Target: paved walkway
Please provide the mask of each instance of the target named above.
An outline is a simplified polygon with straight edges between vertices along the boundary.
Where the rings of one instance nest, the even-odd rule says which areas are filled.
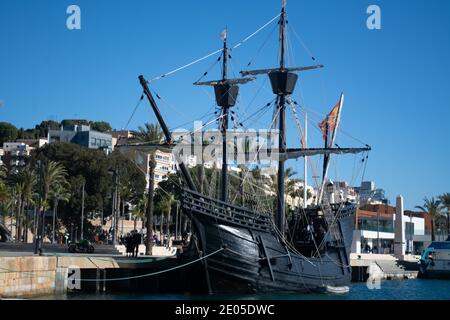
[[[34,255],[34,251],[35,245],[32,243],[22,243],[6,242],[4,243],[0,243],[0,256],[25,256]],[[106,255],[110,256],[115,255],[120,255],[120,252],[112,245],[94,245],[95,251],[94,255]],[[68,254],[67,245],[51,244],[43,244],[43,254],[59,253],[63,253]],[[78,255],[77,253],[73,255]]]

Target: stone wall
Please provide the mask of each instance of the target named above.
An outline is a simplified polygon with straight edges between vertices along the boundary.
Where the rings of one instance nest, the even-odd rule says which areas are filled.
[[[0,257],[0,296],[5,298],[10,297],[24,297],[51,294],[55,293],[56,279],[56,275],[57,257],[44,257],[34,256],[32,257]]]

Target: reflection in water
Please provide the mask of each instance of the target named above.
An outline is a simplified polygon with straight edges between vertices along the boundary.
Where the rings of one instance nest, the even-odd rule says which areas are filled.
[[[186,295],[152,294],[154,295],[121,293],[113,294],[111,293],[99,294],[73,293],[61,296],[48,296],[38,298],[40,299],[87,300],[183,300],[187,299],[192,300],[206,300],[210,299],[229,300],[238,300],[242,299],[249,300],[450,300],[450,280],[427,280],[417,279],[398,281],[400,280],[382,281],[380,289],[376,289],[370,290],[365,283],[353,283],[349,293],[340,295],[334,294],[307,294],[301,295],[297,294],[243,295]]]

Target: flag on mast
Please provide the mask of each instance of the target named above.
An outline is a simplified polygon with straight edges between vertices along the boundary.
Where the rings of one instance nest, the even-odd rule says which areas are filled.
[[[338,124],[339,118],[340,110],[342,106],[343,98],[343,93],[335,106],[333,108],[327,115],[323,121],[319,123],[319,127],[322,131],[324,140],[326,140],[330,132],[333,132]]]
[[[225,41],[227,38],[227,29],[225,29],[220,33],[220,37],[222,41]]]

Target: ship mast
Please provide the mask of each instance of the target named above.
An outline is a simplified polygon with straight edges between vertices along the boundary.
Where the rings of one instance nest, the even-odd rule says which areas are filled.
[[[286,67],[285,62],[285,58],[286,18],[286,0],[283,0],[279,24],[279,31],[280,53],[279,67],[270,69],[265,69],[250,71],[241,71],[241,75],[252,75],[267,74],[270,79],[273,93],[277,96],[277,105],[279,116],[279,148],[278,177],[277,175],[278,184],[277,197],[278,197],[276,218],[275,221],[277,227],[284,235],[285,225],[285,203],[284,199],[285,193],[285,169],[284,162],[287,160],[286,155],[289,153],[286,146],[286,130],[285,109],[286,97],[292,94],[295,88],[298,76],[295,72],[301,72],[321,68],[324,66],[320,65],[293,67]]]
[[[227,160],[227,143],[226,138],[228,126],[229,112],[230,107],[227,102],[222,105],[222,119],[221,123],[222,143],[222,162],[221,185],[221,192],[220,199],[225,202],[228,197],[228,180],[227,171],[228,167]],[[227,44],[227,30],[226,28],[223,37],[223,60],[222,81],[225,82],[227,78],[228,49]]]
[[[280,158],[278,165],[278,190],[277,213],[275,222],[278,229],[284,234],[285,224],[285,160]],[[286,131],[285,108],[286,92],[280,89],[278,99],[279,125],[279,153],[286,153]],[[286,15],[286,0],[283,0],[280,21],[280,71],[279,69],[280,77],[285,71],[285,37]]]
[[[201,82],[195,82],[194,85],[205,85],[214,87],[216,103],[221,109],[221,116],[220,129],[222,136],[222,157],[221,180],[221,185],[220,200],[226,202],[228,199],[228,174],[227,151],[227,142],[226,138],[227,134],[229,118],[229,109],[235,105],[239,90],[238,84],[243,84],[255,80],[255,77],[250,77],[238,79],[228,79],[227,74],[229,54],[227,43],[228,33],[226,28],[221,35],[223,40],[222,61],[222,79],[213,81]]]

